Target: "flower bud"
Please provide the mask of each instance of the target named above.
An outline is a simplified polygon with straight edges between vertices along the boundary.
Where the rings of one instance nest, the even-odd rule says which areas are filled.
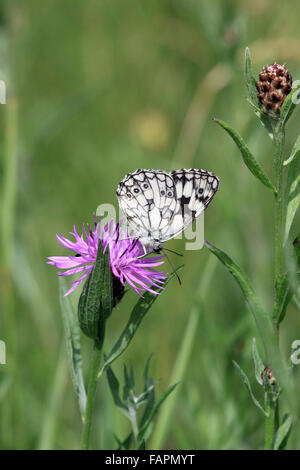
[[[266,377],[268,381],[271,386],[273,386],[276,384],[276,380],[270,367],[268,366],[266,366],[263,370],[261,374],[261,377],[264,384],[265,382]]]
[[[276,63],[263,67],[259,75],[259,79],[256,83],[256,87],[258,91],[258,99],[262,111],[266,114],[274,113],[278,115],[285,99],[292,89],[292,79],[291,75],[284,65],[281,65]]]

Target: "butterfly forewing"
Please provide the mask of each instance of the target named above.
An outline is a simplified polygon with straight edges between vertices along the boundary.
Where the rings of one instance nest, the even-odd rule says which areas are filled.
[[[163,171],[147,170],[139,170],[133,173],[126,175],[119,185],[117,190],[117,194],[120,206],[128,221],[130,226],[142,237],[146,237],[159,236],[159,231],[167,226],[170,222],[175,208],[174,190],[174,183],[169,174]]]

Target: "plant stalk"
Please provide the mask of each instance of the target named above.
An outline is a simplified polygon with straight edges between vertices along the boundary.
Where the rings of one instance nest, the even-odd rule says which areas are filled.
[[[274,155],[274,165],[277,194],[275,202],[275,282],[282,273],[282,260],[283,238],[284,209],[283,180],[283,169],[285,134],[284,129],[279,122],[275,128],[274,126],[274,144],[275,148]]]
[[[89,379],[88,389],[86,410],[85,414],[83,434],[82,445],[82,450],[88,450],[89,444],[91,425],[93,409],[95,394],[99,376],[100,362],[101,358],[102,348],[95,340],[93,351],[90,374]]]
[[[274,438],[276,432],[277,422],[277,400],[274,400],[273,396],[269,393],[266,393],[266,404],[265,408],[268,415],[266,418],[265,427],[265,450],[272,450],[273,446]]]

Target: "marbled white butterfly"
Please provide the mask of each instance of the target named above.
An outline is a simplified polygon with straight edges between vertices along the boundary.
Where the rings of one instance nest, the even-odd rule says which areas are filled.
[[[219,180],[216,175],[201,169],[178,169],[169,173],[162,170],[150,170],[137,169],[134,173],[130,173],[118,184],[117,195],[120,207],[134,233],[144,247],[154,252],[160,252],[162,248],[162,243],[176,236],[188,227],[205,209],[213,198],[219,186]]]

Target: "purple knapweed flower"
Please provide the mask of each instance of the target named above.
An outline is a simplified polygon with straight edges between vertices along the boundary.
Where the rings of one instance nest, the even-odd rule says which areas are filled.
[[[130,285],[139,296],[143,297],[141,292],[148,291],[156,294],[160,294],[151,287],[162,287],[163,283],[167,276],[165,273],[153,269],[165,262],[161,260],[165,256],[141,257],[144,253],[142,245],[136,238],[128,238],[128,236],[112,218],[106,226],[101,227],[101,219],[98,224],[95,218],[95,228],[93,231],[87,223],[88,232],[83,224],[81,237],[77,231],[75,225],[70,233],[76,240],[72,241],[59,234],[55,235],[58,241],[64,247],[73,251],[75,255],[49,257],[47,263],[61,269],[67,270],[57,275],[62,276],[68,276],[76,274],[81,274],[81,276],[67,285],[73,286],[64,295],[68,295],[75,290],[93,269],[97,254],[98,244],[98,235],[101,239],[103,250],[109,249],[114,295],[116,303],[123,296],[125,283],[126,282]]]

